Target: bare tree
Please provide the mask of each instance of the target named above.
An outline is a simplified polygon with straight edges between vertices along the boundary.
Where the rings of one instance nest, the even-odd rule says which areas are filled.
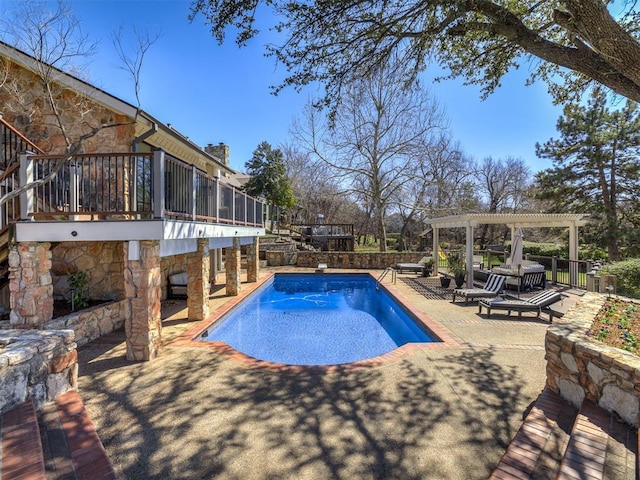
[[[523,159],[510,157],[496,160],[491,157],[487,157],[478,165],[475,174],[478,190],[486,203],[485,212],[490,213],[517,213],[522,205],[532,181],[531,173]],[[490,226],[485,224],[481,228],[480,243],[485,245]]]
[[[112,40],[121,63],[121,68],[128,74],[133,84],[137,107],[140,107],[140,89],[141,87],[140,80],[142,69],[145,57],[152,45],[156,43],[162,35],[161,31],[152,33],[147,30],[143,31],[139,30],[134,27],[133,31],[136,38],[136,42],[133,49],[125,47],[123,40],[124,34],[122,25],[117,31],[112,34]]]
[[[426,227],[424,222],[426,218],[462,213],[472,210],[476,205],[476,192],[471,188],[473,160],[465,156],[460,147],[446,131],[440,135],[429,139],[422,147],[420,156],[415,165],[416,172],[413,178],[409,178],[397,192],[394,203],[403,223],[400,233],[399,248],[411,248],[415,240],[414,236]]]
[[[340,183],[344,195],[359,195],[365,209],[369,207],[375,220],[381,251],[386,251],[386,233],[385,220],[388,209],[397,191],[418,172],[416,165],[419,161],[421,148],[434,133],[446,127],[443,111],[425,89],[404,86],[400,80],[399,71],[400,65],[396,63],[384,66],[374,71],[372,75],[348,86],[337,110],[328,124],[321,121],[319,114],[309,109],[307,113],[307,121],[303,129],[298,128],[296,136],[306,148],[329,166]]]
[[[55,10],[47,10],[45,2],[19,2],[9,21],[5,16],[0,34],[26,55],[28,72],[23,68],[5,61],[0,79],[0,95],[4,94],[33,123],[44,125],[51,143],[62,143],[65,157],[52,168],[45,177],[11,191],[0,198],[0,203],[4,203],[26,191],[46,183],[56,176],[72,156],[82,151],[84,143],[104,130],[123,125],[133,125],[136,119],[121,121],[111,116],[93,115],[96,105],[90,94],[80,89],[69,89],[61,79],[67,74],[77,78],[83,78],[86,71],[84,65],[96,52],[96,46],[83,31],[80,23],[64,0],[59,0]],[[139,76],[145,54],[159,36],[138,35],[138,45],[133,60],[129,60],[122,48],[117,48],[122,60],[133,79],[137,98],[139,93]]]

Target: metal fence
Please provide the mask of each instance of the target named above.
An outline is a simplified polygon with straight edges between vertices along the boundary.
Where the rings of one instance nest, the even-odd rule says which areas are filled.
[[[21,155],[20,185],[35,183],[36,187],[21,194],[21,215],[22,219],[35,218],[83,220],[104,218],[117,219],[171,218],[183,220],[254,226],[263,226],[263,202],[247,195],[243,191],[231,185],[161,151],[150,153],[119,153],[84,155],[74,155],[67,158],[36,155]]]
[[[587,260],[570,260],[565,258],[533,255],[525,254],[525,260],[533,261],[543,265],[545,268],[545,275],[546,281],[555,284],[568,286],[574,288],[586,290],[588,281],[588,273],[593,270],[594,262]],[[493,266],[504,265],[509,253],[501,250],[477,250],[473,253],[484,256],[484,269],[491,269]],[[440,269],[446,269],[448,265],[446,258],[439,258],[437,264]],[[465,254],[461,250],[460,253]]]

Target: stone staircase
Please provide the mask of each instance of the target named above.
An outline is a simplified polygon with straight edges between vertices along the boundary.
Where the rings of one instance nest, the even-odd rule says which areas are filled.
[[[46,405],[37,412],[32,401],[27,401],[0,416],[0,479],[5,480],[115,480],[116,476],[111,463],[83,404],[76,391],[70,391],[57,398],[55,402]]]
[[[632,480],[638,478],[638,431],[619,420],[617,416],[608,412],[585,399],[579,410],[551,390],[546,388],[531,409],[498,465],[490,477],[491,480],[538,479]]]

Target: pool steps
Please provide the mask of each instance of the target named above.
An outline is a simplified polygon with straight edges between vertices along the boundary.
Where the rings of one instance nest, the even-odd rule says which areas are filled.
[[[380,285],[383,280],[390,271],[392,275],[392,283],[395,284],[397,280],[397,272],[395,268],[391,267],[387,267],[380,275],[376,281],[376,290],[379,290]]]
[[[57,398],[55,403],[49,403],[36,412],[33,402],[29,400],[6,412],[0,416],[0,480],[116,480],[116,475],[102,443],[81,399],[76,391],[70,391]]]
[[[547,387],[532,407],[491,476],[491,480],[535,479],[579,479],[600,480],[629,479],[638,478],[638,431],[622,422],[617,417],[587,400],[577,409]]]

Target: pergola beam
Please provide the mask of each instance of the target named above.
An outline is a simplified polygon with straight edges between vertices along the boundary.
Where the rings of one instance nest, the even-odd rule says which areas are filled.
[[[465,228],[466,232],[466,255],[467,285],[473,285],[473,230],[480,225],[489,224],[501,224],[510,226],[512,237],[516,228],[529,228],[554,227],[569,228],[569,260],[578,260],[578,228],[587,224],[589,220],[589,214],[464,214],[431,219],[426,220],[425,223],[430,224],[433,230],[433,258],[437,260],[439,241],[439,230],[443,228]],[[570,281],[574,281],[577,274],[577,268],[570,269]]]

